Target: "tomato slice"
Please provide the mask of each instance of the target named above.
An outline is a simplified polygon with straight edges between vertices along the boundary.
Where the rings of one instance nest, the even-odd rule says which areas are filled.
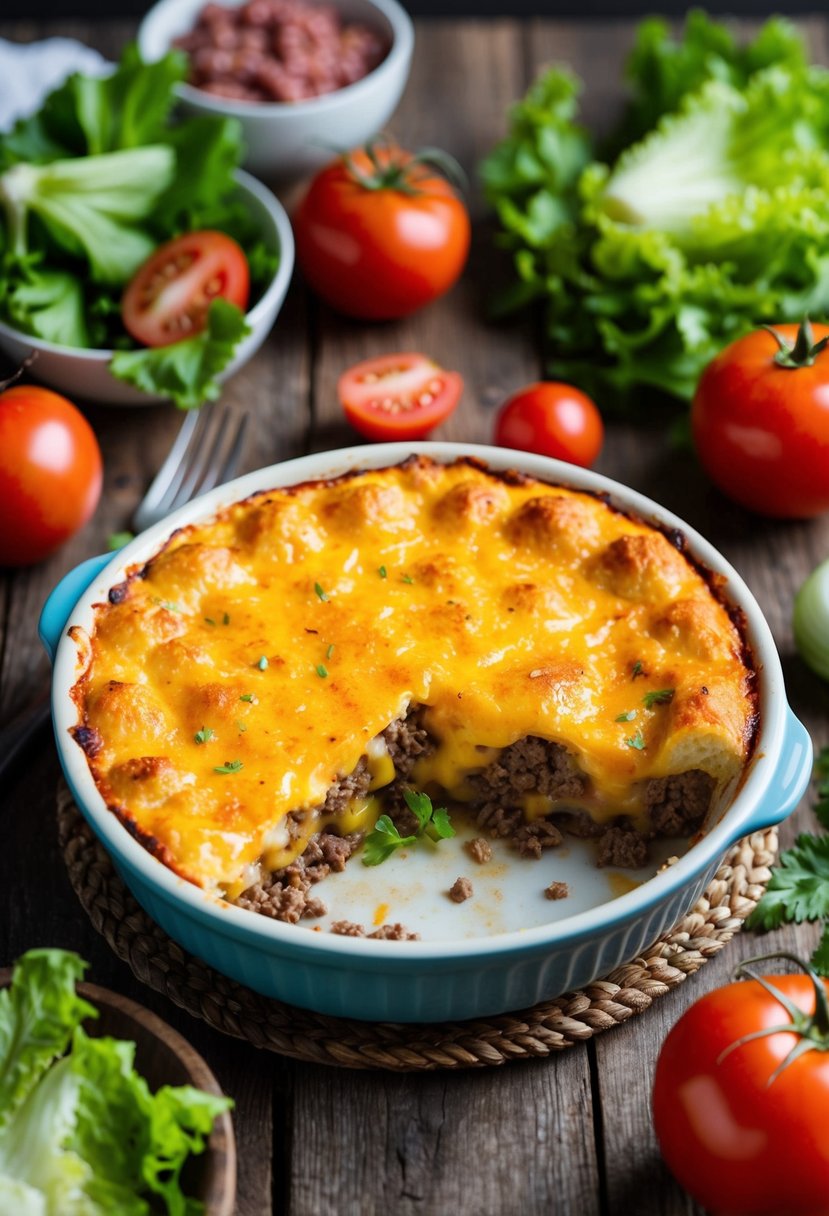
[[[244,253],[236,241],[220,231],[204,230],[185,234],[160,246],[138,270],[124,292],[121,308],[123,322],[128,332],[136,341],[151,347],[168,345],[203,329],[211,299],[221,296],[245,310],[249,297],[249,267]]]
[[[350,424],[364,436],[373,440],[404,440],[424,437],[449,416],[459,401],[463,388],[463,379],[458,373],[446,371],[428,357],[419,353],[410,352],[382,356],[360,362],[346,371],[338,380],[338,397]]]

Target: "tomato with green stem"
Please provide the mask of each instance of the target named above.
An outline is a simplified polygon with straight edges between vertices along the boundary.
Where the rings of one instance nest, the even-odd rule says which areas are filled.
[[[829,1200],[829,986],[812,969],[793,956],[783,953],[746,960],[734,972],[749,977],[706,994],[687,1010],[669,1033],[658,1058],[653,1089],[653,1119],[662,1154],[675,1177],[713,1216],[828,1216]],[[805,973],[756,977],[747,965],[772,958],[790,959]]]
[[[346,315],[366,320],[387,320],[406,316],[444,294],[456,282],[467,260],[471,234],[468,212],[456,189],[460,171],[452,158],[433,148],[410,153],[389,142],[375,142],[336,159],[316,175],[293,217],[298,263],[308,283],[329,305]]]
[[[776,518],[811,518],[829,510],[829,325],[786,324],[758,329],[729,345],[704,370],[692,403],[691,424],[694,441],[702,466],[724,494],[752,511]]]

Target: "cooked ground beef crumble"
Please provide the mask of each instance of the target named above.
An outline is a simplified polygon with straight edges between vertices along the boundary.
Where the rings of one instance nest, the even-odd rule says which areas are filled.
[[[650,826],[644,832],[622,816],[606,824],[596,822],[586,810],[575,808],[526,822],[522,804],[526,794],[538,794],[559,800],[583,798],[588,790],[588,781],[564,746],[530,735],[502,751],[496,759],[468,779],[473,795],[470,808],[476,824],[493,839],[504,839],[523,856],[538,859],[545,849],[559,847],[566,834],[597,841],[597,865],[637,869],[649,864],[649,841],[655,837],[691,835],[701,828],[714,790],[714,779],[698,770],[646,782],[644,799]],[[239,906],[288,923],[326,915],[326,905],[312,894],[314,886],[333,871],[340,872],[362,841],[361,833],[342,837],[329,827],[312,837],[303,853],[290,865],[261,879],[236,899]],[[404,801],[404,790],[417,758],[430,754],[436,745],[424,727],[424,710],[419,706],[389,725],[382,735],[395,767],[395,780],[383,790],[384,809],[402,835],[412,834],[419,825]],[[365,757],[351,774],[333,783],[323,803],[310,813],[321,818],[343,811],[352,800],[368,793],[372,777]],[[343,920],[331,925],[331,933],[391,940],[415,940],[420,936],[399,925],[384,925],[369,934],[362,925]],[[480,865],[492,859],[492,846],[482,835],[466,843],[466,852]],[[453,902],[463,902],[473,894],[470,880],[460,877],[448,893]],[[294,812],[287,820],[289,841],[301,835],[306,813]],[[543,893],[551,900],[564,898],[570,893],[566,883],[552,882]]]
[[[458,877],[448,893],[450,899],[457,904],[464,902],[474,894],[472,884],[468,878],[461,876]]]
[[[567,883],[562,881],[553,881],[544,891],[545,898],[552,901],[557,901],[569,897],[569,887]]]

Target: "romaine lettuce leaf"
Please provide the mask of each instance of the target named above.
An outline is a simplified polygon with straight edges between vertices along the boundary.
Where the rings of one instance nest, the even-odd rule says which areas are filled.
[[[512,113],[510,134],[481,166],[485,187],[500,220],[503,242],[514,251],[517,282],[508,292],[507,305],[544,301],[550,372],[598,396],[603,406],[633,409],[657,396],[689,399],[704,366],[725,344],[759,324],[829,313],[829,70],[807,66],[799,38],[785,22],[769,22],[751,45],[739,49],[725,29],[698,15],[689,18],[685,43],[673,44],[661,24],[645,23],[630,65],[639,88],[626,124],[641,137],[608,164],[596,158],[573,113],[577,85],[569,73],[547,72]]]
[[[83,975],[87,965],[75,954],[60,950],[36,949],[26,953],[17,963],[10,986],[0,991],[0,1130],[10,1122],[16,1111],[52,1063],[65,1051],[76,1028],[84,1017],[97,1017],[96,1009],[76,994],[75,984]]]

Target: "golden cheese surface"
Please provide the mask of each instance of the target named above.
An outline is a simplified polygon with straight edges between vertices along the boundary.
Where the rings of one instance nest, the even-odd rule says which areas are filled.
[[[499,476],[468,460],[445,466],[420,456],[402,466],[258,494],[174,535],[162,551],[99,604],[85,671],[74,688],[90,767],[106,800],[173,869],[210,890],[238,892],[244,872],[278,847],[288,811],[318,806],[336,778],[353,771],[369,742],[412,703],[426,705],[426,724],[441,746],[420,774],[463,798],[463,775],[483,763],[480,748],[502,748],[529,734],[555,740],[577,754],[599,810],[626,810],[644,780],[700,767],[722,782],[733,778],[747,758],[754,721],[752,676],[738,630],[704,578],[664,535],[592,496],[514,476]]]

